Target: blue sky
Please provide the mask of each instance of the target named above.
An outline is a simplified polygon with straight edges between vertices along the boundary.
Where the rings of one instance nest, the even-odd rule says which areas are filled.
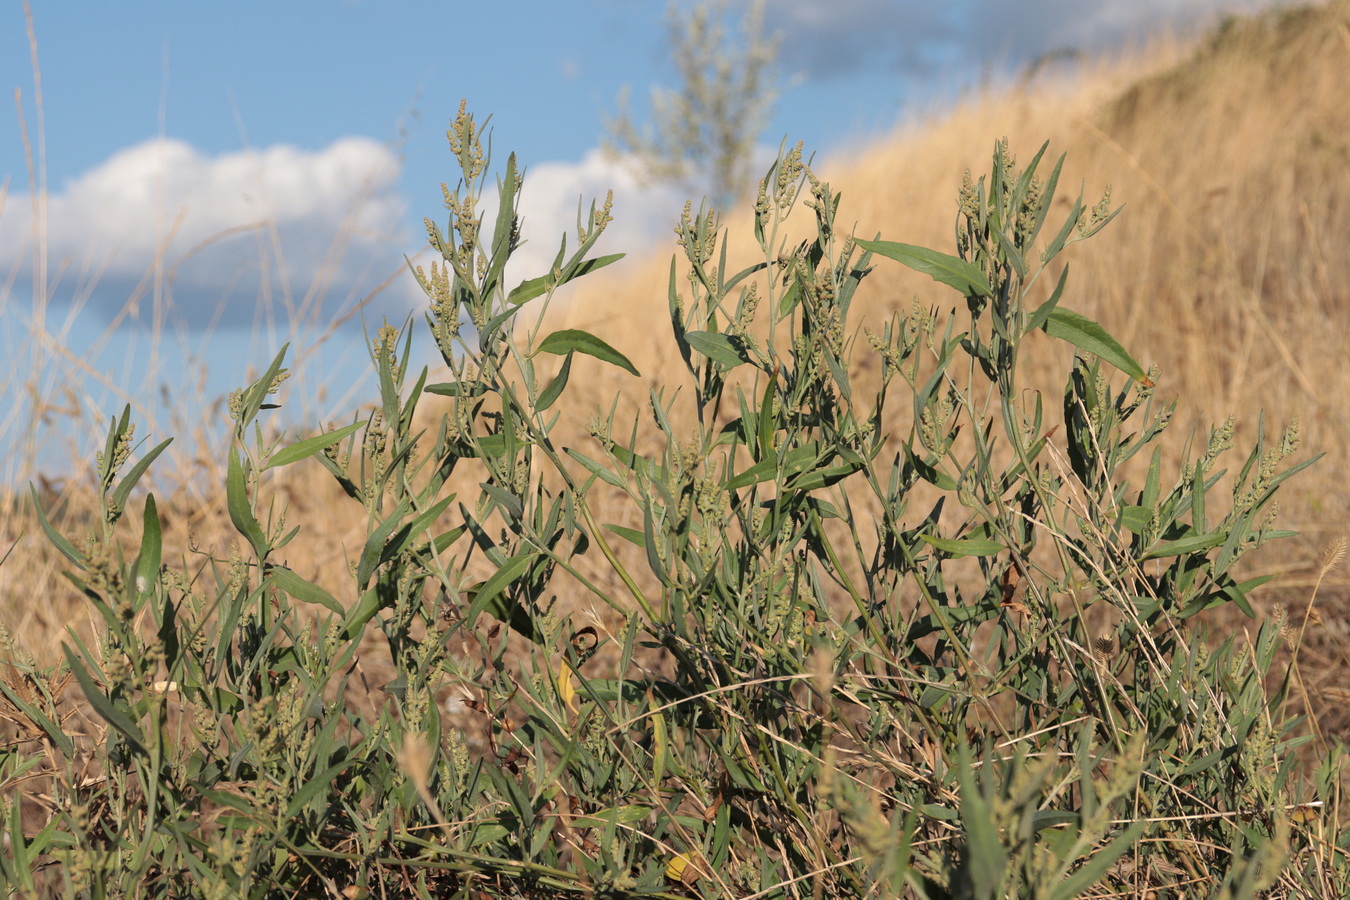
[[[0,5],[0,77],[8,101],[0,115],[0,178],[8,182],[0,219],[0,374],[11,400],[0,408],[0,478],[10,480],[15,440],[38,448],[44,426],[33,427],[16,387],[38,371],[35,388],[44,397],[76,384],[83,401],[109,411],[131,396],[157,433],[169,427],[156,395],[202,403],[242,381],[247,366],[264,367],[295,315],[326,324],[393,274],[394,281],[367,310],[372,330],[383,313],[400,320],[419,300],[410,275],[397,276],[402,256],[421,248],[423,216],[441,217],[439,182],[454,178],[443,132],[463,97],[480,119],[492,113],[499,164],[512,149],[529,168],[525,191],[526,237],[537,236],[526,265],[537,264],[575,217],[577,200],[617,189],[610,250],[640,250],[663,241],[685,195],[680,188],[644,185],[598,152],[604,120],[627,85],[640,115],[650,86],[674,80],[665,45],[666,3],[655,0],[479,0],[475,3],[347,0],[209,4],[148,0],[120,5],[33,0],[32,13],[42,85],[41,130],[23,2]],[[908,113],[929,109],[987,75],[1014,72],[1042,54],[1069,47],[1093,55],[1159,28],[1185,29],[1216,14],[1268,5],[1260,0],[829,0],[768,0],[767,19],[782,39],[779,69],[784,88],[763,143],[771,149],[785,136],[825,155],[876,140]],[[313,409],[315,419],[349,415],[356,402],[343,395],[361,364],[359,317],[331,337],[312,361],[334,391]],[[34,278],[39,271],[29,170],[12,92],[18,89],[28,140],[45,176],[46,309],[45,322],[33,313]],[[205,383],[184,379],[190,360],[206,364]]]

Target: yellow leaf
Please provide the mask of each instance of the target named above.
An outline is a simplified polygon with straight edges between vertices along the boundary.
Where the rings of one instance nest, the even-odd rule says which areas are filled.
[[[689,857],[683,854],[679,854],[672,857],[668,863],[665,873],[668,880],[679,882],[687,886],[691,885],[698,880],[701,874],[695,866],[691,864]]]
[[[576,701],[576,690],[572,672],[566,661],[562,659],[559,666],[557,681],[558,692],[565,705],[575,713],[579,711],[579,707]]]

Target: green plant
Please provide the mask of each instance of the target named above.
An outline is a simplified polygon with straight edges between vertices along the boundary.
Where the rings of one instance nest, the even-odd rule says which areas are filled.
[[[1250,451],[1222,502],[1215,501],[1233,426],[1224,425],[1172,476],[1151,444],[1168,423],[1149,374],[1099,325],[1061,306],[1068,275],[1039,284],[1063,247],[1101,230],[1114,213],[1078,202],[1041,248],[1061,166],[1042,176],[1043,150],[1021,171],[1000,143],[989,176],[961,187],[956,255],[837,233],[838,198],[790,149],[771,166],[754,207],[757,261],[734,273],[715,211],[686,209],[677,228],[687,268],[672,267],[667,311],[685,382],[651,390],[648,422],[597,414],[587,434],[568,434],[557,411],[582,356],[637,374],[632,361],[596,334],[520,321],[560,287],[617,259],[587,256],[609,219],[607,202],[581,221],[575,250],[564,239],[550,272],[508,290],[503,271],[520,238],[515,208],[523,178],[513,156],[498,181],[500,208],[489,234],[477,212],[490,169],[474,119],[462,107],[448,135],[463,178],[444,198],[451,222],[427,230],[441,260],[416,273],[431,302],[427,322],[451,376],[440,384],[410,373],[411,329],[380,328],[371,344],[380,402],[347,426],[287,445],[258,422],[284,378],[283,355],[229,403],[228,514],[243,541],[227,559],[168,562],[154,496],[145,498],[137,553],[126,559],[115,526],[158,446],[121,476],[132,450],[128,415],[115,421],[99,470],[107,521],[78,547],[42,520],[102,622],[95,644],[73,640],[60,670],[41,673],[16,661],[2,690],[12,719],[43,739],[54,814],[32,834],[10,804],[11,886],[86,895],[749,896],[1077,897],[1170,889],[1183,896],[1252,896],[1277,884],[1346,886],[1340,846],[1287,814],[1303,800],[1332,801],[1336,756],[1309,786],[1294,767],[1301,737],[1268,684],[1281,643],[1282,620],[1263,621],[1253,642],[1211,644],[1187,623],[1215,605],[1251,610],[1235,564],[1275,532],[1267,519],[1275,489],[1308,462],[1280,469],[1297,442],[1293,430]],[[324,466],[367,527],[346,583],[289,569],[282,551],[304,534],[268,496],[269,472],[310,459]],[[959,292],[964,313],[919,305],[859,334],[851,316],[858,286],[882,259],[898,261]],[[1017,376],[1036,331],[1077,347],[1058,423]],[[57,684],[69,672],[102,728],[84,737],[69,732]],[[41,760],[11,753],[0,761],[7,785],[32,774]],[[813,235],[789,244],[787,218],[800,205],[814,213]],[[434,430],[418,431],[414,414],[429,394],[446,398]],[[378,665],[389,674],[382,706],[364,676]]]

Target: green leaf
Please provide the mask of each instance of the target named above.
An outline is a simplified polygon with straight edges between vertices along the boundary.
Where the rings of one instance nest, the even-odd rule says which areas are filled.
[[[23,825],[23,803],[16,802],[11,805],[9,821],[2,823],[6,830],[5,834],[9,859],[0,858],[0,872],[5,876],[5,880],[31,890],[33,886],[30,860]],[[59,817],[53,816],[53,821]]]
[[[1208,531],[1205,497],[1207,487],[1204,466],[1197,465],[1194,470],[1191,497],[1192,527],[1202,532]]]
[[[363,590],[368,587],[374,572],[384,559],[383,554],[386,543],[400,525],[410,509],[410,501],[405,498],[394,509],[384,521],[371,532],[367,539],[358,562],[356,573],[357,584]]]
[[[574,268],[562,272],[555,286],[550,284],[553,278],[552,273],[523,282],[511,291],[506,301],[508,305],[514,306],[522,304],[541,296],[552,287],[560,286],[574,279],[586,276],[623,258],[625,254],[620,253],[606,256],[588,259],[580,263]]]
[[[734,490],[775,479],[778,469],[778,461],[776,456],[771,455],[760,462],[748,468],[725,483],[723,490]]]
[[[956,810],[933,803],[923,805],[920,809],[923,816],[940,821],[959,822],[960,818],[960,813]]]
[[[273,564],[268,570],[268,574],[274,583],[286,593],[298,600],[323,606],[340,616],[346,613],[339,601],[324,589],[304,579],[288,567]]]
[[[1215,532],[1207,534],[1194,534],[1180,539],[1160,542],[1140,556],[1140,561],[1202,552],[1222,544],[1228,536],[1225,532]]]
[[[350,435],[362,426],[359,422],[340,429],[297,442],[278,451],[266,463],[264,470],[285,466],[309,457],[338,442]]]
[[[63,643],[62,648],[70,669],[77,679],[87,699],[99,715],[125,737],[133,750],[143,756],[148,756],[144,738],[136,725],[123,711],[119,710],[105,694],[97,686],[82,662],[67,645]]]
[[[1085,895],[1090,887],[1096,884],[1123,854],[1132,848],[1144,830],[1144,822],[1135,822],[1125,829],[1105,848],[1090,859],[1056,887],[1049,896],[1051,900],[1070,900]]]
[[[1050,297],[1036,309],[1028,321],[1026,330],[1029,332],[1042,327],[1051,314],[1057,307],[1066,283],[1069,268],[1067,263],[1061,273],[1059,280]]]
[[[291,799],[287,807],[286,818],[292,821],[319,794],[332,789],[335,777],[357,761],[353,758],[346,758],[332,764],[309,780]]]
[[[866,250],[896,261],[937,281],[953,287],[965,295],[976,295],[992,297],[993,293],[983,272],[972,264],[960,258],[921,247],[907,244],[876,240],[855,240],[856,244]]]
[[[907,442],[903,447],[908,463],[923,480],[945,491],[956,491],[958,486],[955,479],[939,470],[915,454]]]
[[[543,412],[552,406],[561,395],[569,379],[571,362],[574,354],[569,352],[566,356],[558,374],[539,395],[535,411]]]
[[[355,641],[360,635],[365,626],[379,611],[385,604],[377,585],[364,591],[354,606],[348,611],[343,623],[343,631],[345,638],[349,641]]]
[[[643,545],[646,551],[649,566],[662,584],[669,587],[672,583],[667,574],[657,551],[657,544],[658,538],[655,532],[655,527],[651,500],[644,505],[644,538]]]
[[[1096,322],[1070,310],[1056,306],[1044,321],[1044,331],[1054,337],[1067,341],[1085,352],[1097,355],[1137,381],[1147,384],[1149,380],[1145,371],[1112,336]]]
[[[976,539],[947,539],[937,538],[927,534],[919,534],[922,540],[935,548],[955,557],[973,556],[982,557],[995,555],[1005,549],[1005,545],[996,541]]]
[[[234,527],[248,540],[260,560],[264,558],[270,549],[266,537],[251,510],[248,499],[243,465],[237,449],[232,447],[229,452],[227,474],[227,508]]]
[[[774,455],[773,437],[776,423],[773,416],[773,408],[778,381],[776,376],[770,376],[766,381],[765,390],[762,398],[758,415],[756,434],[759,455],[761,459]]]
[[[148,493],[143,516],[143,529],[142,544],[136,566],[136,589],[139,594],[148,594],[159,579],[162,554],[162,531],[154,495]]]
[[[504,604],[493,603],[505,588],[524,574],[539,555],[531,550],[509,559],[479,587],[465,619],[471,623],[480,612],[487,611],[500,620],[510,624],[510,617],[504,613]]]
[[[506,301],[509,306],[516,306],[530,301],[544,294],[547,290],[552,278],[551,274],[534,278],[523,282],[511,291]]]
[[[602,527],[625,539],[639,547],[645,549],[646,545],[645,535],[642,531],[614,524],[606,523]]]
[[[750,358],[735,340],[728,336],[719,332],[699,331],[686,332],[685,338],[690,346],[709,359],[727,367],[732,368],[752,362]]]
[[[789,490],[809,491],[831,486],[860,471],[865,463],[860,460],[854,462],[818,469],[809,470],[789,480],[785,486]]]
[[[977,785],[969,747],[963,742],[959,749],[958,772],[962,819],[966,834],[965,863],[966,875],[971,879],[972,897],[978,900],[994,900],[1007,863],[1006,852],[999,838],[998,830],[994,823],[993,811]]]
[[[509,443],[507,434],[500,433],[474,437],[472,441],[476,451],[475,456],[481,458],[497,458],[506,455]]]
[[[264,404],[269,388],[280,373],[285,356],[289,348],[288,342],[280,350],[261,378],[251,384],[242,394],[240,412],[236,422],[236,433],[243,435],[247,425],[251,423],[261,409],[268,408],[276,408],[275,404],[270,405]]]
[[[368,586],[370,577],[379,566],[396,558],[404,549],[412,538],[422,533],[436,518],[440,516],[457,495],[451,494],[424,510],[390,537],[392,526],[397,525],[408,511],[408,500],[403,501],[390,517],[368,540],[359,563],[358,574],[362,588]]]
[[[630,361],[621,353],[599,338],[583,330],[573,329],[565,329],[549,334],[530,356],[543,352],[558,355],[564,355],[575,351],[589,355],[622,368],[636,376],[640,374]]]
[[[480,383],[448,382],[425,385],[424,392],[432,394],[452,397],[471,396],[479,396],[485,392],[485,387]]]
[[[1144,506],[1124,506],[1120,512],[1120,524],[1134,534],[1141,534],[1148,525],[1152,517],[1152,509]]]
[[[174,440],[170,438],[162,442],[143,457],[132,467],[114,490],[112,498],[118,508],[124,508],[132,490],[153,462],[167,447]]]
[[[625,482],[616,474],[600,463],[571,448],[564,448],[564,452],[605,482],[621,489],[625,488]]]
[[[32,497],[33,505],[41,526],[48,538],[58,550],[78,568],[84,570],[86,566],[83,555],[75,548],[73,544],[57,531],[47,517],[42,507],[35,487],[30,482],[30,490]]]
[[[789,478],[811,469],[821,459],[819,446],[814,442],[789,450],[780,458],[776,455],[772,455],[747,469],[731,479],[723,486],[723,490],[733,490],[770,480],[776,479],[780,473]]]
[[[510,240],[517,211],[516,195],[518,182],[516,154],[512,153],[508,157],[506,170],[502,177],[498,179],[499,199],[496,222],[493,229],[492,248],[488,265],[482,281],[485,292],[490,294],[494,292],[511,254]]]

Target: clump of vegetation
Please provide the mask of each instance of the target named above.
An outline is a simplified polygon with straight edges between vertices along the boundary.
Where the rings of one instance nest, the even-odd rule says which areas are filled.
[[[284,380],[283,356],[232,400],[225,494],[240,544],[232,558],[170,557],[154,496],[133,491],[163,443],[134,462],[129,415],[115,419],[96,469],[106,512],[94,530],[70,538],[42,520],[100,621],[96,641],[70,640],[63,665],[38,669],[11,640],[0,709],[20,734],[0,758],[7,846],[0,871],[16,893],[90,896],[448,896],[965,897],[1192,896],[1345,895],[1347,884],[1335,809],[1340,747],[1312,774],[1298,768],[1294,749],[1308,740],[1282,702],[1295,680],[1271,669],[1287,630],[1279,616],[1214,646],[1192,624],[1207,608],[1240,607],[1263,579],[1236,575],[1244,554],[1278,536],[1269,515],[1298,440],[1294,427],[1255,444],[1227,476],[1231,421],[1174,466],[1154,447],[1170,416],[1148,373],[1098,324],[1072,311],[1060,251],[1111,222],[1109,199],[1049,221],[1060,169],[1038,154],[1021,170],[1001,143],[985,176],[961,185],[955,254],[839,233],[838,196],[803,163],[799,146],[781,155],[761,182],[752,228],[761,260],[733,273],[715,210],[684,210],[666,310],[684,370],[652,390],[642,422],[597,410],[585,442],[561,444],[558,420],[579,354],[637,373],[637,365],[598,334],[535,326],[558,288],[615,260],[589,256],[610,215],[594,205],[547,273],[509,288],[503,272],[521,237],[515,212],[523,175],[512,156],[498,179],[500,210],[490,224],[478,212],[491,170],[475,120],[462,108],[448,135],[462,178],[444,197],[450,221],[427,229],[440,260],[416,273],[431,302],[426,322],[452,376],[438,384],[410,370],[411,327],[379,329],[371,348],[381,393],[375,409],[344,427],[288,444],[261,421]],[[306,536],[268,491],[273,472],[290,465],[322,465],[369,524],[351,569],[307,578],[287,566],[286,548]],[[872,268],[897,262],[934,277],[939,293],[882,322],[857,323],[850,302]],[[1025,355],[1074,347],[1060,404],[1018,382]],[[434,430],[417,431],[413,415],[434,394],[446,399]],[[387,654],[390,682],[366,685],[362,660]],[[807,239],[788,241],[788,217],[804,208],[814,222]],[[879,384],[863,392],[852,362],[875,359]],[[41,784],[41,824],[18,789]],[[129,512],[143,524],[130,554],[123,533]],[[91,728],[73,728],[74,682]]]

